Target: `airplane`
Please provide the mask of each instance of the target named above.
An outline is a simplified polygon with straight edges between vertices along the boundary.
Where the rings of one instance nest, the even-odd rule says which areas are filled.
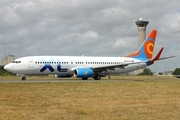
[[[31,56],[23,57],[16,59],[11,63],[8,64],[4,66],[4,69],[10,72],[15,73],[18,75],[22,76],[22,81],[26,80],[26,75],[52,74],[56,75],[57,77],[64,78],[71,77],[73,76],[77,78],[81,78],[83,80],[87,80],[88,78],[92,78],[95,80],[100,80],[102,76],[103,77],[109,76],[109,78],[111,74],[124,73],[144,68],[148,66],[153,64],[154,62],[159,60],[171,58],[176,56],[174,56],[162,58],[160,58],[160,56],[164,48],[162,47],[158,53],[154,58],[152,58],[154,50],[155,43],[157,30],[152,30],[143,43],[137,51],[137,52],[128,55],[124,57],[104,57],[82,56]]]

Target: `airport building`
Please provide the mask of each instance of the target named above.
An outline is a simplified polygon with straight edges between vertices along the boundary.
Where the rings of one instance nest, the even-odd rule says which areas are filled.
[[[1,63],[2,66],[6,66],[5,65],[12,62],[15,58],[15,56],[13,55],[9,55],[4,58],[3,59]]]
[[[140,47],[146,38],[146,28],[149,22],[150,21],[144,21],[143,18],[139,18],[135,23],[136,23],[138,30],[138,49]]]
[[[149,22],[150,21],[144,21],[143,18],[139,18],[135,23],[136,23],[138,30],[138,48],[140,48],[140,47],[146,38],[146,28]],[[139,73],[143,72],[144,69],[139,69],[138,72]]]
[[[138,30],[138,48],[140,48],[140,47],[146,38],[146,28],[149,22],[150,21],[144,21],[143,18],[140,18],[136,21],[134,22],[136,23]],[[137,70],[127,73],[127,75],[136,75],[142,72],[143,72],[144,69],[141,69]]]

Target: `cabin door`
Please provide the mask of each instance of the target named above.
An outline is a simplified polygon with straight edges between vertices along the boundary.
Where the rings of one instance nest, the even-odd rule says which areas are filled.
[[[28,58],[28,68],[33,68],[34,66],[33,59],[32,58]]]

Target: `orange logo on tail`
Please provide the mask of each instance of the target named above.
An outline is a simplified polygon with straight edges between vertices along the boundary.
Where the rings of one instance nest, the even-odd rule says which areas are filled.
[[[152,58],[154,46],[154,42],[150,40],[146,42],[144,46],[144,50],[147,57],[150,59]]]

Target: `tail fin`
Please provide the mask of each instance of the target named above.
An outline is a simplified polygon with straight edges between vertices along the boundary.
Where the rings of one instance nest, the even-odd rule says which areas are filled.
[[[132,54],[131,54],[124,57],[130,57],[139,59],[143,60],[147,60],[152,59],[152,57],[153,55],[155,42],[157,30],[152,30],[148,36],[142,44],[138,50],[138,51]]]

